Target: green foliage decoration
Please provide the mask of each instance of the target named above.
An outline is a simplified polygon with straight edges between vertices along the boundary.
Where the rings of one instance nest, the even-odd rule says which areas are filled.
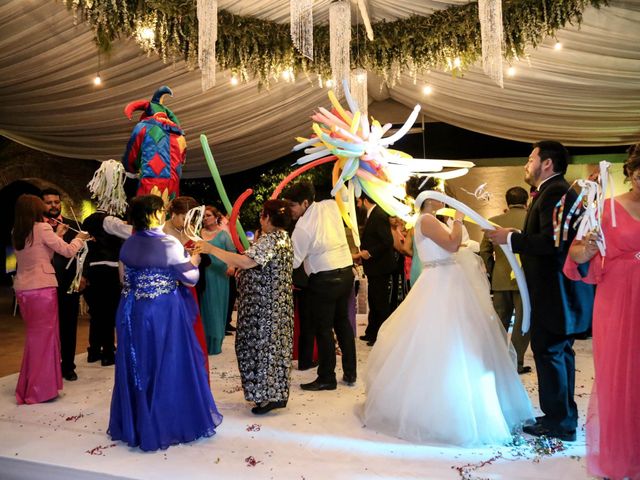
[[[368,41],[361,26],[353,26],[352,39],[352,67],[362,67],[381,76],[392,85],[402,71],[413,75],[431,69],[444,69],[458,75],[481,57],[481,41],[477,2],[450,7],[427,16],[412,16],[394,21],[373,23],[374,41]],[[137,39],[144,51],[159,55],[165,62],[183,59],[188,68],[197,68],[198,29],[195,0],[63,0],[77,17],[90,23],[96,32],[96,42],[101,51],[108,52],[112,42],[121,37],[136,37],[136,33],[143,25],[154,30],[156,36],[152,41]],[[329,46],[329,25],[314,26],[314,60],[310,61],[295,50],[291,42],[288,25],[246,16],[235,15],[222,9],[218,14],[218,35],[216,57],[221,68],[230,70],[244,81],[255,78],[264,86],[279,78],[284,70],[330,78]],[[505,37],[505,56],[508,62],[524,55],[526,46],[535,46],[567,24],[581,24],[583,11],[589,6],[599,8],[607,4],[607,0],[503,0],[503,18]],[[459,66],[452,64],[455,58],[460,60]]]

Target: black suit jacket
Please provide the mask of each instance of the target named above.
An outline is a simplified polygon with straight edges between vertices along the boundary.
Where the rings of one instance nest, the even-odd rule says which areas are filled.
[[[593,286],[571,280],[564,276],[562,271],[569,247],[575,235],[575,230],[570,230],[568,239],[561,242],[559,247],[555,246],[553,234],[553,211],[561,197],[566,194],[563,222],[577,195],[563,177],[559,175],[548,180],[542,184],[528,211],[523,232],[511,234],[511,245],[514,252],[519,253],[527,282],[531,301],[531,316],[532,328],[541,327],[555,334],[566,335],[581,333],[587,330],[591,326],[594,290]]]
[[[59,291],[66,293],[70,286],[76,274],[76,261],[75,257],[70,259],[55,252],[52,261],[54,267]],[[77,233],[73,230],[69,229],[63,236],[63,240],[68,243],[76,237]],[[63,217],[62,222],[74,229],[78,229],[78,225],[73,221]],[[66,268],[70,260],[72,261],[68,269]]]
[[[393,242],[389,217],[379,206],[375,206],[365,224],[361,239],[361,249],[366,250],[371,254],[371,258],[362,262],[365,275],[372,276],[390,274],[395,270],[395,266]]]

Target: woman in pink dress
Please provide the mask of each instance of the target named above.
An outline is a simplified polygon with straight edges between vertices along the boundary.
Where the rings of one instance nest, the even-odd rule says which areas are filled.
[[[13,245],[16,251],[17,271],[14,282],[14,287],[21,315],[26,325],[26,334],[23,358],[15,395],[18,404],[31,404],[44,402],[56,398],[62,387],[60,356],[57,295],[57,282],[52,261],[54,252],[66,257],[72,257],[83,246],[83,241],[89,238],[89,233],[80,233],[68,244],[55,233],[50,225],[44,221],[43,216],[47,208],[41,198],[26,194],[18,198],[15,209],[15,221],[12,233]]]
[[[605,202],[602,223],[602,234],[606,242],[606,257],[601,257],[595,242],[598,234],[590,233],[581,241],[573,241],[563,272],[570,278],[597,284],[593,317],[593,353],[595,369],[595,378],[586,421],[588,468],[591,474],[612,479],[640,480],[640,383],[637,376],[640,370],[640,143],[624,165],[624,174],[631,182],[632,190]],[[614,204],[616,227],[612,226],[610,207],[612,200]],[[588,274],[583,268],[588,261]]]

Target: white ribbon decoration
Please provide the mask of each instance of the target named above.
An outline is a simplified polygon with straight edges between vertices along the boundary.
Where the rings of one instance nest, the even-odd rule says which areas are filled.
[[[463,213],[477,223],[481,228],[485,229],[494,230],[495,226],[468,206],[461,202],[438,191],[424,191],[419,194],[414,202],[418,210],[426,199],[431,199],[442,202]],[[529,331],[531,310],[529,293],[524,273],[513,252],[509,249],[507,245],[500,245],[515,275],[515,278],[521,295],[523,310],[522,329],[522,333],[525,334]]]
[[[183,226],[183,232],[187,237],[195,242],[203,239],[199,235],[201,230],[204,217],[205,210],[205,206],[199,206],[191,209],[185,214],[185,218]]]

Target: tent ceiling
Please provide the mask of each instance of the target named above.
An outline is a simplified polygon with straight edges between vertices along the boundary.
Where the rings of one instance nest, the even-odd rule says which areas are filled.
[[[145,56],[131,40],[116,41],[109,58],[101,57],[102,87],[97,88],[91,83],[98,67],[98,55],[89,26],[75,23],[72,15],[61,2],[42,0],[4,0],[0,5],[0,134],[33,148],[66,157],[102,160],[121,157],[134,123],[127,120],[122,109],[131,100],[148,99],[159,85],[168,84],[176,94],[167,103],[181,120],[186,132],[189,149],[185,178],[209,175],[197,137],[206,132],[221,173],[233,173],[263,164],[288,153],[298,137],[310,133],[310,116],[316,107],[328,105],[327,92],[300,76],[295,83],[278,82],[260,91],[256,82],[230,87],[228,72],[218,72],[217,86],[202,94],[199,71],[187,71],[183,62],[165,65],[156,58]],[[379,79],[369,75],[369,99],[411,108],[419,102],[428,118],[490,135],[527,142],[552,137],[568,144],[587,146],[628,144],[640,140],[640,14],[640,0],[612,0],[607,8],[586,10],[581,28],[571,26],[557,32],[564,49],[556,52],[552,47],[555,40],[550,38],[517,65],[517,77],[505,79],[505,89],[498,88],[476,66],[460,78],[436,71],[413,78],[405,76],[392,88],[382,87]],[[390,0],[368,0],[371,20],[392,19],[414,13],[425,14],[461,1]],[[219,0],[220,8],[281,22],[288,21],[288,0]],[[314,19],[326,22],[329,0],[321,0],[314,3]],[[434,94],[424,98],[421,87],[426,81],[433,86]],[[380,121],[403,121],[396,114]],[[382,117],[387,109],[376,108]]]

